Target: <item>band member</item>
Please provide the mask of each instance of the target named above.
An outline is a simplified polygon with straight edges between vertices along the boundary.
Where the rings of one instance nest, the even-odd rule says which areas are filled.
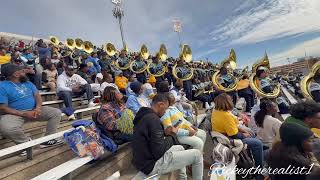
[[[212,100],[211,96],[204,93],[199,93],[199,91],[203,91],[204,92],[205,90],[204,83],[200,83],[202,82],[198,79],[196,78],[194,79],[193,80],[192,86],[193,98],[194,100],[198,100],[202,102],[203,103],[203,107],[207,110],[211,108],[210,103],[211,105]]]
[[[320,69],[319,69],[314,76],[314,81],[309,85],[309,89],[312,97],[313,97],[313,100],[319,103],[320,101]]]
[[[147,82],[147,77],[145,71],[141,73],[136,73],[136,77],[139,82],[143,84]],[[136,67],[141,67],[145,66],[145,63],[143,59],[138,55],[135,59]]]
[[[123,50],[121,50],[119,57],[117,59],[118,66],[123,68],[123,67],[128,66],[130,62],[129,58],[127,54],[127,52],[124,48]],[[130,70],[128,69],[130,68],[125,68],[123,70],[122,68],[123,74],[127,77],[129,77],[131,74]]]
[[[221,75],[219,79],[219,83],[224,87],[227,88],[231,86],[235,83],[235,78],[232,74],[231,70],[227,64],[225,67],[223,67],[220,69]],[[235,103],[236,105],[237,99],[237,95],[235,91],[230,91],[232,92],[228,92],[227,94],[232,97],[234,105]],[[229,71],[231,72],[228,72]]]
[[[160,61],[158,53],[157,54],[156,56],[152,58],[153,66],[151,67],[154,67],[150,69],[150,72],[153,74],[157,74],[155,73],[159,72],[163,70],[163,65]],[[155,83],[156,88],[158,88],[160,83],[161,82],[165,80],[165,79],[164,75],[156,77],[155,76],[156,80],[156,85]]]
[[[242,77],[242,78],[238,83],[237,89],[239,98],[240,97],[243,97],[245,99],[246,103],[246,112],[250,112],[252,107],[254,106],[254,93],[250,87],[249,84],[249,79],[247,74],[244,74]]]
[[[267,67],[261,66],[260,66],[257,71],[256,73],[258,78],[260,82],[260,89],[265,93],[272,93],[274,89],[274,84],[270,81],[272,80],[268,77],[268,73],[269,69]]]

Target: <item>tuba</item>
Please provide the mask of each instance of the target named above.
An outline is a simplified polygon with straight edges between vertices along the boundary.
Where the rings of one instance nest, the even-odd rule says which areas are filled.
[[[78,38],[74,40],[74,45],[75,49],[74,47],[73,50],[70,56],[71,58],[71,59],[75,60],[79,60],[80,56],[84,53],[82,52],[83,48],[83,41],[79,38]]]
[[[143,44],[141,47],[140,53],[140,57],[139,55],[138,59],[134,60],[130,63],[130,67],[129,67],[131,71],[137,74],[143,73],[148,67],[148,62],[145,61],[147,61],[149,57],[149,53],[147,48],[146,45]]]
[[[83,49],[86,53],[90,54],[94,51],[93,46],[93,44],[89,41],[84,41],[83,44]]]
[[[110,57],[111,57],[115,55],[117,51],[115,47],[112,43],[107,43],[103,48]]]
[[[258,96],[262,97],[271,98],[275,98],[279,96],[281,89],[280,90],[280,85],[279,83],[274,87],[273,92],[269,93],[265,93],[260,87],[260,81],[256,75],[257,70],[261,67],[266,67],[264,68],[270,69],[270,65],[269,60],[267,54],[265,54],[265,56],[260,60],[253,64],[252,69],[252,73],[249,79],[250,83],[249,83],[251,88]]]
[[[192,53],[191,48],[187,45],[186,44],[182,46],[182,50],[179,57],[180,61],[176,62],[172,69],[172,73],[175,78],[177,79],[181,79],[182,81],[186,81],[192,79],[194,74],[194,70],[193,68],[188,66],[188,64],[184,64],[187,63],[188,63],[192,61]],[[185,63],[183,63],[184,61]]]
[[[154,76],[157,77],[163,76],[166,72],[166,67],[161,63],[167,59],[167,52],[166,48],[164,44],[161,44],[159,52],[156,55],[157,62],[152,62],[148,64],[147,71],[149,74]]]
[[[60,52],[60,48],[59,46],[60,42],[58,38],[55,36],[50,36],[49,39],[50,39],[50,43],[53,44],[52,51],[53,51],[53,55],[58,56],[56,57],[60,57],[61,56]]]
[[[130,65],[130,60],[128,56],[128,48],[126,44],[125,45],[124,49],[121,50],[120,54],[115,63],[116,66],[121,70],[125,70],[129,69]],[[121,52],[125,52],[125,56],[124,57],[120,57],[120,55],[123,53]]]
[[[300,82],[300,88],[302,92],[303,95],[306,99],[313,100],[313,98],[311,94],[310,87],[311,83],[314,82],[314,77],[320,68],[320,61],[319,61],[313,65],[311,70],[308,75],[305,76]]]
[[[228,74],[223,77],[222,78],[220,70],[217,70],[213,75],[212,78],[212,82],[217,89],[221,91],[227,92],[231,92],[236,90],[238,82],[238,80],[233,74],[233,70],[237,69],[236,68],[236,55],[234,49],[231,49],[230,53],[228,58],[223,61],[222,62],[220,68],[221,69],[223,67],[227,68],[228,72]],[[223,79],[228,82],[225,86],[221,84],[221,80],[223,80]]]

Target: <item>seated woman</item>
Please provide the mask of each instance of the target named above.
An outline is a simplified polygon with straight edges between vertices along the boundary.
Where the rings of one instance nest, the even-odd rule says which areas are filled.
[[[184,118],[182,112],[181,112],[174,106],[175,102],[175,97],[171,94],[169,94],[169,106],[165,113],[161,118],[162,123],[164,126],[166,134],[170,134],[172,127],[177,127],[179,128],[177,134],[176,133],[178,140],[181,144],[186,144],[192,146],[192,148],[200,150],[202,153],[206,138],[206,132],[202,130],[197,128],[185,119]]]
[[[130,84],[130,87],[134,94],[131,95],[130,94],[126,103],[127,108],[133,111],[134,115],[135,114],[139,111],[142,106],[140,102],[139,101],[138,97],[142,94],[142,83],[138,82],[140,81],[135,81]]]
[[[215,107],[215,108],[212,113],[211,120],[212,130],[220,133],[223,134],[228,137],[235,139],[241,139],[252,151],[256,166],[259,167],[257,166],[263,167],[263,146],[261,141],[255,138],[253,138],[254,134],[241,128],[238,128],[239,122],[237,118],[231,112],[234,106],[231,97],[225,93],[223,93],[219,95],[214,99]]]
[[[43,71],[42,76],[42,80],[45,84],[45,85],[49,87],[51,92],[55,92],[56,90],[56,85],[58,73],[56,68],[55,64],[51,64],[51,63],[47,65],[46,70]]]
[[[152,98],[155,96],[155,93],[154,93],[152,85],[148,83],[146,83],[142,85],[142,94],[139,95],[138,100],[139,104],[143,107],[151,107]]]
[[[290,123],[284,123],[280,128],[280,135],[281,141],[275,143],[269,153],[268,162],[269,167],[273,169],[280,169],[279,173],[283,169],[290,169],[290,172],[301,172],[297,173],[287,174],[289,173],[275,174],[271,175],[271,180],[304,180],[309,178],[312,179],[319,179],[319,163],[313,160],[314,158],[312,152],[312,139],[313,134],[310,129],[305,127],[298,124]],[[312,173],[307,176],[307,172]]]
[[[177,79],[175,83],[173,88],[170,91],[170,93],[174,96],[176,101],[175,105],[182,113],[183,111],[184,116],[187,118],[193,115],[193,108],[191,104],[189,102],[188,104],[188,99],[186,97],[184,92],[183,91],[183,81],[179,79]]]
[[[281,121],[273,117],[274,114],[277,113],[277,105],[273,102],[270,100],[265,100],[260,103],[260,110],[254,115],[254,119],[258,127],[257,130],[257,138],[261,140],[263,144],[264,145],[270,148],[272,147],[272,144],[276,136],[278,135],[280,126],[282,125]]]
[[[132,111],[126,108],[125,104],[122,101],[123,96],[116,88],[109,86],[105,88],[105,89],[101,100],[102,104],[99,110],[97,118],[98,123],[102,125],[107,131],[116,136],[115,138],[123,140],[127,142],[127,141],[131,141],[133,130],[133,122],[134,116]]]

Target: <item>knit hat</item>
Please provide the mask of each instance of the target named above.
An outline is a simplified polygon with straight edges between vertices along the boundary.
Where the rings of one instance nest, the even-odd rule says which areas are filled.
[[[143,84],[138,81],[134,81],[136,82],[132,82],[130,85],[131,90],[135,93],[138,94],[142,86],[142,85]]]
[[[298,145],[302,144],[302,143],[313,135],[312,131],[308,128],[302,126],[298,124],[292,123],[283,123],[280,128],[280,137],[283,144],[288,145]]]
[[[150,76],[148,82],[149,83],[156,83],[156,79],[155,76],[151,75]]]

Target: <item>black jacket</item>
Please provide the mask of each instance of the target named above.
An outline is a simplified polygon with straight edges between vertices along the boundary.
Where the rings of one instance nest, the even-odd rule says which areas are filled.
[[[172,145],[174,145],[174,138],[170,136],[165,138],[164,134],[164,130],[159,117],[151,108],[142,107],[138,112],[135,117],[133,121],[134,125],[133,140],[131,144],[133,152],[133,163],[136,168],[146,174],[150,174],[152,171],[157,160],[161,158],[167,150],[171,148]]]

